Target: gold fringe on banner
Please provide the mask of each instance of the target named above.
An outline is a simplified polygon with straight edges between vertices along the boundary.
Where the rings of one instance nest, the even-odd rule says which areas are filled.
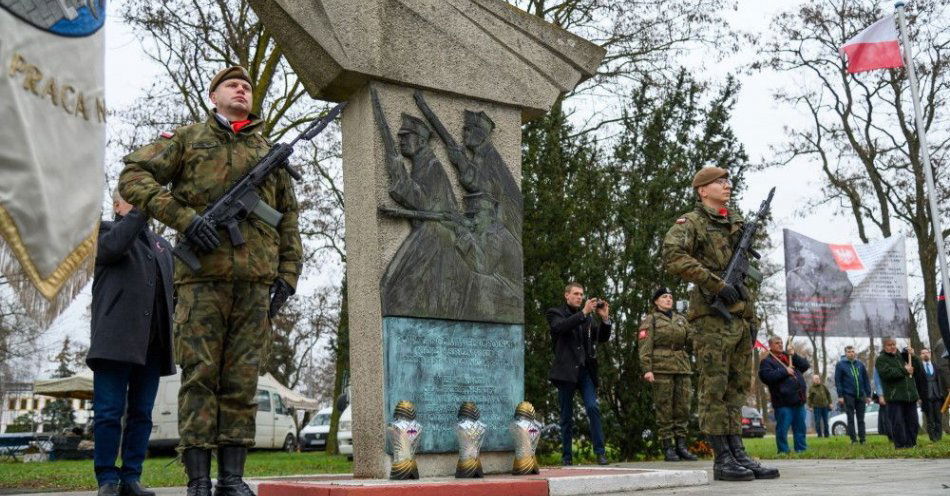
[[[87,237],[67,256],[51,274],[47,275],[40,274],[20,236],[19,231],[13,219],[4,208],[0,205],[0,270],[7,278],[27,313],[43,327],[48,327],[62,311],[66,309],[75,297],[93,276],[99,223]]]

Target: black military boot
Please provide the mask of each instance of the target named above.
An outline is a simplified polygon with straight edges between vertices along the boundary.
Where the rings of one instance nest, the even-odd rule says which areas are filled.
[[[755,476],[752,471],[738,464],[731,451],[728,443],[727,436],[707,436],[714,451],[714,480],[729,481],[749,481],[754,480]]]
[[[671,462],[680,461],[680,457],[678,455],[674,444],[672,439],[663,439],[662,441],[664,456],[664,461]]]
[[[684,438],[678,437],[675,442],[676,446],[676,452],[680,459],[686,461],[695,461],[699,458],[689,452]]]
[[[184,465],[188,479],[187,490],[187,496],[211,496],[211,482],[210,475],[211,453],[210,449],[196,448],[186,448],[182,454],[182,461]]]
[[[738,464],[752,471],[756,479],[771,479],[778,478],[780,474],[778,468],[765,467],[749,457],[745,451],[741,436],[737,435],[726,436],[728,440],[729,447],[734,457]]]
[[[247,448],[243,446],[220,446],[218,450],[218,478],[215,487],[214,496],[256,496],[247,484],[242,480],[247,453]]]

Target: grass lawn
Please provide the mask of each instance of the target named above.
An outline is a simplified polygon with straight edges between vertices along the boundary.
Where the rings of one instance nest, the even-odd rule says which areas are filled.
[[[945,435],[943,440],[935,443],[930,441],[926,435],[919,436],[917,448],[896,450],[884,435],[868,435],[866,445],[851,445],[849,438],[845,436],[825,438],[807,437],[807,451],[801,454],[778,455],[774,435],[763,438],[744,438],[744,445],[751,456],[762,459],[864,459],[887,458],[950,458],[950,436]],[[596,461],[588,443],[583,449],[575,448],[574,459],[575,464],[592,464]],[[539,455],[539,463],[543,466],[560,466],[560,452],[549,452]],[[634,460],[623,460],[615,459],[615,450],[607,443],[608,458],[613,462],[630,461],[662,461],[662,456],[650,459],[641,456]],[[706,453],[705,458],[711,459],[711,450]],[[703,458],[694,445],[693,451]],[[792,438],[789,433],[789,442],[791,448]]]
[[[941,441],[933,442],[926,435],[918,436],[918,442],[916,448],[896,450],[884,435],[868,435],[866,445],[852,444],[847,436],[820,438],[809,436],[807,440],[807,450],[802,454],[778,455],[774,436],[744,440],[746,449],[752,456],[764,459],[862,459],[885,458],[950,458],[950,436],[945,435]],[[792,433],[788,435],[789,446],[793,449]]]
[[[771,436],[759,439],[745,439],[745,446],[752,456],[763,459],[856,459],[879,458],[950,458],[950,435],[935,444],[924,436],[918,437],[918,447],[896,451],[884,436],[869,435],[866,445],[852,445],[847,437],[820,438],[808,436],[808,450],[803,454],[780,455],[776,453],[775,439]],[[25,463],[0,460],[0,488],[11,488],[45,490],[94,490],[96,486],[91,460],[36,463]],[[246,470],[247,477],[329,473],[350,473],[353,467],[344,456],[327,456],[324,452],[288,453],[258,451],[249,454]],[[181,466],[171,456],[146,459],[143,481],[148,487],[184,486],[186,482]],[[541,465],[559,465],[559,455],[551,453],[541,457]],[[579,452],[574,458],[577,463],[593,463],[593,459]],[[212,474],[217,472],[213,463]]]
[[[26,463],[14,462],[5,460],[0,462],[0,488],[28,488],[40,490],[94,490],[97,486],[93,471],[92,460]],[[343,456],[328,456],[323,452],[288,453],[277,452],[253,451],[249,454],[245,472],[247,477],[327,473],[351,473],[351,463]],[[142,482],[147,486],[154,487],[185,486],[186,481],[182,466],[171,457],[148,458],[144,466]],[[212,474],[216,474],[216,463],[212,462]]]

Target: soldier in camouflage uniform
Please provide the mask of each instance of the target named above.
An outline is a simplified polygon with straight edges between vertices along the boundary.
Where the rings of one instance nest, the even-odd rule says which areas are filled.
[[[733,248],[740,237],[744,221],[739,213],[727,208],[732,193],[726,170],[716,167],[707,167],[696,173],[692,184],[699,198],[694,210],[677,219],[666,235],[663,244],[663,260],[667,271],[694,285],[690,295],[688,318],[695,329],[694,348],[699,375],[698,400],[700,426],[715,451],[714,480],[747,480],[778,477],[778,470],[761,466],[746,455],[741,439],[741,409],[751,386],[751,364],[752,360],[750,326],[754,325],[753,295],[745,288],[737,288],[725,283],[721,277],[733,253]],[[726,304],[733,317],[729,322],[714,314],[709,303],[717,295]]]
[[[183,374],[179,396],[179,447],[189,480],[188,495],[211,495],[210,468],[211,450],[217,448],[219,469],[215,496],[254,495],[242,480],[247,448],[254,444],[256,408],[255,395],[262,355],[270,334],[270,319],[294,291],[301,268],[301,244],[298,228],[298,208],[289,174],[282,168],[257,189],[263,201],[284,215],[276,228],[253,215],[238,224],[246,244],[233,247],[225,230],[217,228],[199,214],[266,154],[270,145],[262,135],[263,121],[249,112],[253,101],[251,81],[245,69],[234,66],[219,72],[210,83],[210,100],[215,106],[206,121],[163,133],[158,140],[128,155],[119,181],[121,194],[132,204],[177,231],[197,249],[202,269],[194,273],[177,259],[174,278],[178,302],[174,317],[177,360]]]
[[[669,289],[661,287],[653,295],[653,311],[640,322],[638,337],[638,351],[644,379],[653,384],[653,397],[658,436],[662,441],[666,461],[697,460],[695,456],[688,451],[685,440],[687,433],[692,392],[691,381],[692,368],[690,362],[692,331],[685,317],[673,310],[673,296]]]

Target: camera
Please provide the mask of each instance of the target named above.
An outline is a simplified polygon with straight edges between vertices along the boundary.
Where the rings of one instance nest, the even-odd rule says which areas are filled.
[[[596,303],[595,308],[597,309],[601,309],[605,307],[606,306],[606,302],[605,301],[600,299],[596,299]]]

